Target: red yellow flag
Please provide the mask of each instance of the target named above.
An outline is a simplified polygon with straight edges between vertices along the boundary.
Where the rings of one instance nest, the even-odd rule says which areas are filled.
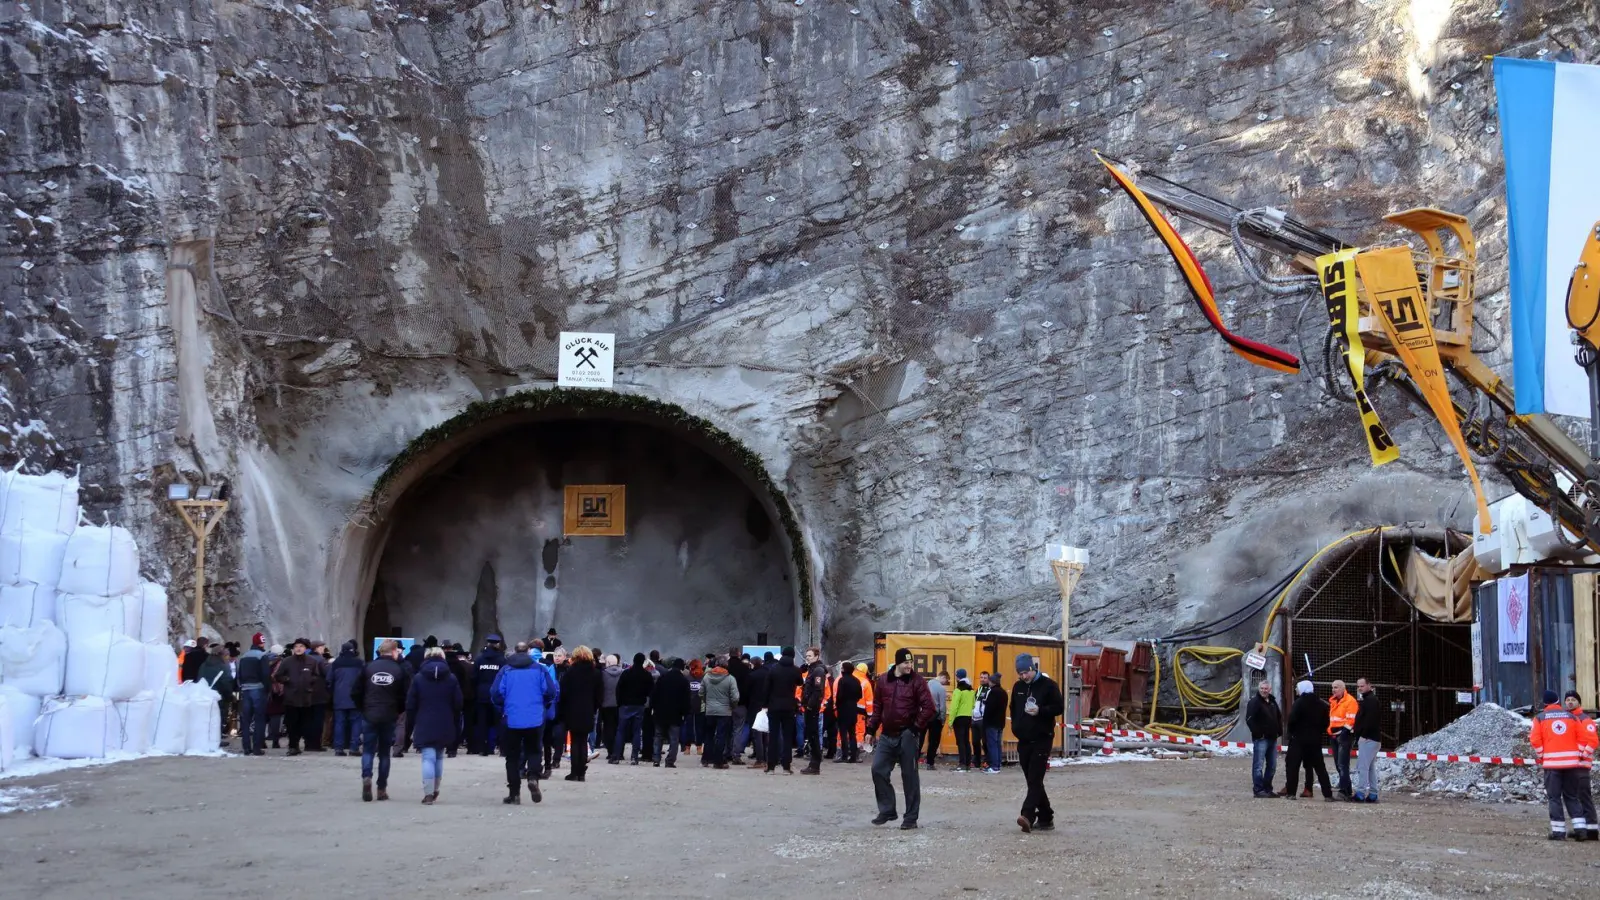
[[[1222,322],[1209,279],[1192,251],[1146,195],[1118,167],[1096,154],[1117,182],[1129,195],[1165,245],[1177,264],[1195,301],[1210,324],[1237,354],[1254,364],[1283,373],[1296,374],[1300,371],[1300,363],[1297,357],[1287,352],[1232,333]]]
[[[1357,272],[1396,352],[1443,428],[1465,466],[1475,492],[1479,515],[1479,533],[1491,532],[1491,516],[1482,486],[1459,426],[1438,350],[1425,299],[1422,295],[1410,249],[1404,246],[1361,252],[1355,258]]]

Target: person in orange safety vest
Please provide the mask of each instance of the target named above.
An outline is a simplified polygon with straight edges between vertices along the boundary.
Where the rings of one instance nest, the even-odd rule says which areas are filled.
[[[1593,762],[1600,739],[1600,732],[1594,719],[1584,711],[1581,698],[1576,690],[1568,690],[1563,699],[1563,707],[1577,719],[1580,743],[1580,766],[1577,770],[1578,786],[1578,797],[1587,833],[1581,836],[1575,828],[1573,836],[1575,840],[1600,841],[1600,817],[1597,813],[1592,791],[1591,776]]]
[[[1332,684],[1332,693],[1329,700],[1329,726],[1327,732],[1331,739],[1332,755],[1337,775],[1337,792],[1340,799],[1349,800],[1353,798],[1350,762],[1352,749],[1355,744],[1354,726],[1359,708],[1358,700],[1347,692],[1345,682],[1336,679]],[[1306,792],[1303,796],[1310,796],[1310,779],[1308,774]]]
[[[1564,840],[1567,836],[1566,816],[1570,814],[1572,821],[1572,836],[1574,840],[1585,840],[1588,831],[1578,787],[1580,770],[1588,769],[1594,750],[1586,744],[1584,723],[1561,705],[1555,692],[1548,690],[1543,695],[1545,706],[1534,718],[1530,737],[1535,759],[1544,769],[1550,819],[1549,840]]]

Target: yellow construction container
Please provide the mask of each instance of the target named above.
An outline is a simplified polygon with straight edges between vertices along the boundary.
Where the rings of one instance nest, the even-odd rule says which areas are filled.
[[[881,632],[875,634],[874,672],[880,674],[887,670],[897,651],[903,648],[910,650],[916,671],[929,679],[948,671],[953,689],[956,669],[965,669],[976,690],[981,672],[998,673],[1008,696],[1018,680],[1015,668],[1015,657],[1022,652],[1035,656],[1040,671],[1057,682],[1065,696],[1067,690],[1064,667],[1065,656],[1063,641],[1049,636],[998,633],[914,632]],[[953,755],[958,751],[953,731],[946,722],[939,753]],[[1009,724],[1002,734],[1002,750],[1007,759],[1015,759],[1016,743],[1010,731]],[[1064,750],[1064,738],[1058,734],[1057,746]]]

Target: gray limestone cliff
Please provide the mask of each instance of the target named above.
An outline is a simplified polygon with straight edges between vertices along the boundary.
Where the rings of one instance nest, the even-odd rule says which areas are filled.
[[[32,0],[0,7],[0,385],[0,460],[81,469],[88,509],[136,529],[150,576],[181,583],[190,577],[186,532],[157,498],[172,479],[227,478],[237,499],[216,543],[212,616],[219,628],[341,638],[360,629],[387,525],[367,520],[374,482],[415,438],[479,401],[551,383],[560,330],[615,332],[618,391],[675,404],[748,447],[792,507],[816,600],[816,625],[835,652],[867,650],[874,629],[1060,627],[1044,546],[1057,540],[1090,548],[1074,631],[1147,637],[1247,599],[1333,535],[1378,521],[1464,524],[1472,511],[1466,480],[1439,431],[1390,392],[1377,397],[1404,450],[1401,463],[1370,470],[1352,408],[1322,395],[1319,312],[1255,291],[1217,239],[1197,238],[1236,330],[1307,354],[1307,375],[1290,378],[1247,366],[1207,329],[1142,220],[1093,162],[1098,148],[1245,205],[1272,204],[1352,241],[1384,240],[1383,213],[1428,204],[1469,214],[1480,239],[1480,343],[1498,365],[1506,360],[1503,176],[1486,53],[1590,60],[1597,12],[1586,2],[1378,0],[1271,6],[1227,0],[1095,4],[1062,0],[658,0],[305,0]],[[478,591],[479,565],[461,565],[462,598]],[[499,567],[540,566],[538,544]],[[457,534],[444,552],[473,553],[474,538]]]

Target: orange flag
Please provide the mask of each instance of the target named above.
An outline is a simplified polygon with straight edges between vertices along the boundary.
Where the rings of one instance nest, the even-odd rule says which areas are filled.
[[[1254,364],[1283,373],[1296,374],[1300,371],[1300,363],[1297,357],[1285,351],[1233,334],[1222,322],[1209,279],[1192,251],[1146,195],[1115,165],[1096,154],[1117,182],[1134,201],[1146,219],[1166,246],[1181,271],[1195,301],[1210,324],[1237,354]]]

